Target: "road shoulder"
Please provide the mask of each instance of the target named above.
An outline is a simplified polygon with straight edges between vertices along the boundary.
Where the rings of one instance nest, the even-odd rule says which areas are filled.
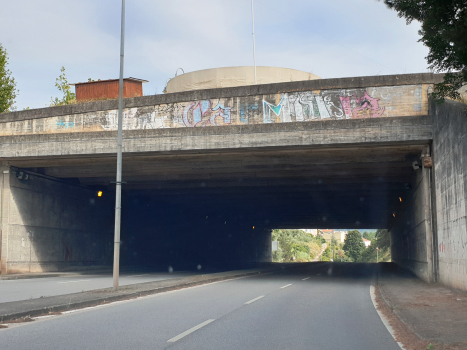
[[[402,343],[406,350],[431,349],[456,350],[467,349],[467,320],[465,316],[467,312],[467,293],[451,289],[438,284],[429,284],[410,276],[380,276],[375,290],[375,300],[378,305],[377,309],[384,315],[393,329],[396,341]]]

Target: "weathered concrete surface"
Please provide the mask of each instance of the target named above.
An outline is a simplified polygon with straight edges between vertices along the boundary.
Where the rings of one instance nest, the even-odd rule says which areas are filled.
[[[95,192],[81,186],[76,186],[29,174],[27,179],[18,179],[16,170],[4,167],[2,175],[1,197],[2,201],[1,230],[1,274],[56,271],[75,265],[102,265],[111,261],[112,249],[112,231],[110,231],[112,220],[112,203],[103,198],[97,198]]]
[[[263,117],[275,114],[282,122],[321,119],[346,119],[350,117],[375,117],[375,113],[384,116],[424,115],[427,108],[427,89],[442,79],[442,75],[429,73],[329,79],[217,89],[201,90],[178,93],[125,99],[125,106],[128,112],[126,125],[130,130],[132,125],[140,129],[159,128],[165,126],[188,126],[193,123],[193,112],[195,104],[188,109],[187,124],[183,120],[183,113],[190,104],[210,101],[211,113],[219,100],[236,101],[233,105],[224,104],[215,111],[225,114],[228,110],[231,117],[241,124],[249,124],[249,115],[259,115],[259,120],[254,119],[253,123],[264,122]],[[117,99],[87,103],[21,111],[10,113],[3,113],[0,118],[0,123],[17,123],[0,125],[3,134],[8,135],[12,129],[16,133],[44,132],[44,127],[69,132],[76,128],[93,129],[96,124],[95,130],[103,130],[102,123],[88,124],[98,112],[104,112],[102,122],[106,124],[105,116],[112,118],[112,113],[118,109]],[[47,127],[43,121],[34,126],[32,121],[52,117],[63,117],[58,119],[50,119]],[[207,103],[203,106],[199,105],[202,119],[206,119]],[[271,109],[269,104],[279,103],[284,98],[284,112],[279,105]],[[153,110],[142,110],[137,114],[131,114],[132,107],[138,109],[148,107]],[[82,116],[85,121],[71,119],[65,116]],[[156,113],[153,125],[147,114]],[[360,101],[366,92],[369,96]],[[105,130],[113,127],[107,123]],[[18,123],[20,121],[30,121],[25,124]],[[276,117],[269,122],[277,122]]]
[[[393,208],[393,218],[390,229],[391,235],[391,247],[392,261],[404,268],[411,271],[426,282],[433,282],[435,278],[434,273],[434,268],[432,223],[431,174],[431,169],[427,168],[422,168],[415,171],[411,183],[411,188],[404,193],[401,192],[402,203],[396,198],[393,199],[395,203],[400,202]]]
[[[435,250],[439,257],[439,281],[446,285],[467,290],[467,105],[455,102],[448,101],[440,105],[433,104],[433,112],[435,116],[433,126],[434,131],[433,140],[434,168],[434,178],[436,198],[436,207],[434,213],[437,236],[437,246]]]
[[[267,148],[278,147],[312,147],[362,145],[385,143],[425,144],[432,139],[432,118],[428,116],[418,116],[420,117],[378,118],[349,120],[321,121],[310,123],[286,123],[204,128],[190,128],[147,130],[133,130],[124,132],[123,152],[127,155],[154,152],[176,152],[180,151],[195,152],[200,151],[207,152],[215,150]],[[51,134],[12,136],[1,137],[0,158],[4,159],[26,157],[38,157],[96,155],[105,156],[116,154],[116,132],[92,132],[87,133]]]
[[[467,345],[467,320],[465,316],[467,312],[467,292],[458,291],[438,284],[429,284],[416,278],[412,274],[397,270],[388,264],[382,268],[378,278],[378,288],[383,301],[389,308],[389,312],[393,313],[404,323],[403,328],[407,327],[415,333],[418,338],[429,341],[423,348],[411,343],[404,343],[407,349],[426,349],[429,343],[441,343],[434,348],[439,349],[465,349]],[[403,340],[408,339],[402,334],[398,334]],[[448,347],[451,343],[453,347]]]

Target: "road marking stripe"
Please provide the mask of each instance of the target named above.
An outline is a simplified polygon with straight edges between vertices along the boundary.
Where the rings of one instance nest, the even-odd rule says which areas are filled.
[[[126,277],[135,277],[146,276],[150,274],[139,274],[141,275],[137,275],[125,276],[124,275],[120,277],[123,277],[121,278]]]
[[[308,280],[310,277],[305,277],[307,278],[302,279],[302,281]]]
[[[290,284],[280,287],[280,289],[286,288],[292,285],[293,284]]]
[[[199,329],[205,326],[214,321],[216,320],[214,319],[210,319],[206,321],[184,332],[179,335],[168,340],[167,342],[175,342],[190,334]]]
[[[90,279],[86,280],[80,280],[72,281],[58,282],[56,282],[60,284],[69,283],[74,283],[78,282],[91,281]]]
[[[264,295],[263,295],[261,296],[260,296],[251,300],[247,302],[245,302],[245,305],[250,304],[264,297]]]
[[[385,316],[384,316],[380,310],[378,310],[377,304],[376,300],[375,287],[374,285],[370,285],[370,294],[373,305],[381,320],[384,325],[393,338],[394,340],[399,346],[402,350],[406,350],[403,344],[402,343],[397,341],[396,338],[395,333],[392,327],[389,323]]]

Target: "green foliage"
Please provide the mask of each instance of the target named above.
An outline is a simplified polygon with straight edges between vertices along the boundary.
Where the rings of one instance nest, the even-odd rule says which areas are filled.
[[[430,68],[438,72],[448,72],[444,78],[444,82],[436,85],[433,95],[438,101],[442,101],[446,98],[460,100],[460,95],[458,89],[467,84],[467,0],[384,0],[385,4],[390,8],[398,12],[399,17],[404,17],[409,25],[414,19],[421,23],[422,29],[418,32],[421,36],[419,41],[429,48],[429,53],[426,58]]]
[[[7,69],[8,61],[8,55],[6,49],[0,43],[0,113],[13,111],[15,109],[14,107],[15,99],[17,95],[15,78],[11,77],[11,72]]]
[[[372,241],[370,246],[363,251],[359,259],[360,262],[376,262],[377,257],[376,248],[379,248],[378,259],[379,262],[386,262],[391,260],[390,245],[390,235],[388,230],[377,230],[375,236],[375,237]]]
[[[331,247],[328,245],[325,250],[321,256],[321,261],[331,261],[332,255]]]
[[[362,253],[365,248],[365,246],[363,242],[361,233],[357,230],[349,231],[345,239],[343,249],[353,262],[358,262]]]
[[[279,250],[273,253],[273,261],[278,262],[303,262],[312,261],[322,249],[322,244],[326,241],[320,237],[316,237],[301,230],[292,229],[290,230],[281,230],[277,229],[272,231],[272,241],[279,241]]]
[[[375,238],[376,234],[375,232],[369,231],[365,231],[362,235],[362,237],[371,241]]]
[[[65,73],[65,67],[61,66],[61,72],[60,76],[56,79],[56,81],[55,85],[59,91],[63,94],[62,98],[60,99],[56,97],[55,99],[51,98],[51,106],[56,106],[69,104],[74,102],[76,99],[75,93],[71,92],[71,87],[68,82]]]

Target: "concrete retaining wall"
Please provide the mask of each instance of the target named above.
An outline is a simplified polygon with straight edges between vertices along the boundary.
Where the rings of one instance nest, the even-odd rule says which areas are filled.
[[[444,284],[453,287],[467,290],[467,108],[465,104],[448,101],[440,105],[433,104],[432,108],[434,116],[433,127],[434,178],[436,198],[435,216],[437,236],[437,253],[439,257],[439,281]]]
[[[98,198],[94,191],[81,187],[70,185],[45,178],[29,174],[26,180],[23,172],[23,179],[18,179],[16,171],[4,167],[1,176],[1,229],[1,274],[16,273],[58,271],[74,266],[111,264],[112,253],[113,209],[111,198]]]
[[[390,229],[391,235],[391,243],[392,261],[397,263],[401,267],[411,271],[419,277],[427,282],[434,282],[432,247],[433,243],[431,201],[431,169],[425,168],[415,170],[410,184],[410,188],[405,193],[401,193],[402,203],[398,198],[394,198],[392,202],[397,203],[393,210],[394,218]]]

